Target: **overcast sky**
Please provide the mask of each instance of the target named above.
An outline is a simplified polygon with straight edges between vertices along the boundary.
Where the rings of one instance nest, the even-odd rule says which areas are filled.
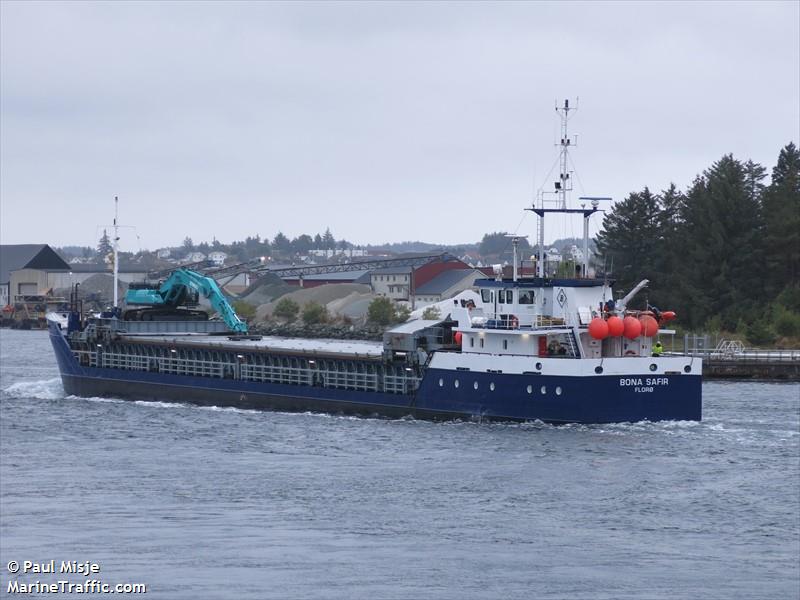
[[[318,233],[329,227],[335,236],[359,243],[411,240],[450,243],[477,241],[486,231],[507,230],[535,236],[535,217],[525,211],[557,156],[555,99],[580,96],[580,108],[570,123],[580,142],[572,154],[580,182],[574,195],[607,195],[618,199],[646,185],[659,190],[673,181],[682,188],[725,152],[772,167],[782,146],[800,137],[800,2],[633,3],[290,3],[44,3],[3,1],[0,10],[0,236],[3,242],[95,245],[103,227],[113,220],[113,195],[120,196],[120,221],[137,229],[124,231],[123,250],[178,245],[184,239],[230,242],[251,235]],[[549,238],[580,232],[580,223],[555,227]]]

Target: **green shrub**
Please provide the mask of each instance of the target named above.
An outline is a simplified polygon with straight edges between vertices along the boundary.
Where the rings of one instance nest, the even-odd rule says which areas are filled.
[[[232,307],[236,313],[241,319],[250,321],[249,320],[253,319],[256,315],[256,308],[252,305],[242,300],[238,300],[233,302]]]
[[[770,345],[775,341],[776,337],[775,333],[770,327],[766,320],[762,318],[754,321],[747,326],[745,334],[749,343],[756,346]]]
[[[394,304],[389,298],[383,297],[378,297],[371,302],[368,308],[368,320],[372,323],[384,326],[388,325],[394,321],[395,315]]]
[[[297,302],[289,298],[282,298],[277,304],[273,312],[274,316],[284,319],[288,322],[293,322],[299,314],[300,308]]]
[[[800,286],[794,285],[796,286],[788,286],[776,297],[777,304],[795,313],[800,312]]]
[[[398,323],[402,323],[408,320],[411,313],[410,307],[406,306],[395,306],[394,322]]]
[[[775,311],[775,316],[773,321],[775,330],[780,336],[791,337],[800,336],[800,314],[791,311],[779,306]]]
[[[441,312],[437,306],[432,305],[425,308],[422,315],[422,319],[427,320],[437,320],[441,318]]]
[[[721,315],[717,314],[706,322],[704,328],[705,332],[718,333],[722,330],[722,322]]]
[[[311,301],[305,304],[302,310],[302,319],[305,324],[308,325],[327,322],[328,316],[326,307],[316,302]]]

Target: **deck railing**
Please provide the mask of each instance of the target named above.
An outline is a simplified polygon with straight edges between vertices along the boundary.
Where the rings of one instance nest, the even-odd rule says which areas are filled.
[[[175,357],[151,356],[112,352],[78,350],[73,353],[82,366],[139,371],[157,372],[170,374],[216,378],[231,378],[247,381],[277,383],[293,385],[315,385],[328,388],[347,389],[359,391],[381,391],[381,378],[377,372],[360,372],[353,370],[326,369],[309,366],[256,365],[239,362],[210,361]],[[382,377],[383,391],[389,393],[410,394],[419,387],[420,378],[410,371],[400,374],[387,374]]]

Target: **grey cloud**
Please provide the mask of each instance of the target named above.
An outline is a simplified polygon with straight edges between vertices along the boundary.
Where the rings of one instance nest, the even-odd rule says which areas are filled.
[[[121,195],[124,220],[136,225],[146,247],[175,244],[183,238],[232,240],[256,233],[272,237],[279,229],[290,235],[331,229],[337,236],[365,243],[412,238],[446,242],[473,241],[487,230],[515,228],[555,156],[553,102],[556,97],[582,97],[572,128],[581,138],[574,156],[585,191],[621,197],[644,185],[688,184],[694,174],[728,151],[772,166],[780,146],[798,137],[800,14],[793,3],[222,3],[94,3],[28,4],[2,3],[0,70],[0,209],[2,242],[93,243],[97,225],[109,222],[112,196]],[[31,204],[56,219],[30,222]],[[532,234],[534,222],[529,218],[522,227]]]

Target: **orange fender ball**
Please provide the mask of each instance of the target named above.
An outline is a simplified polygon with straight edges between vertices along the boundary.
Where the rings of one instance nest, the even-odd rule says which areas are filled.
[[[640,317],[639,321],[641,324],[641,332],[643,336],[650,337],[654,337],[658,332],[658,323],[653,316],[645,315]]]
[[[624,330],[623,332],[625,337],[632,340],[638,337],[641,333],[642,327],[640,321],[635,318],[630,316],[624,318],[623,323]]]
[[[624,325],[623,321],[620,317],[616,316],[612,316],[607,319],[608,331],[608,335],[612,337],[618,337],[623,335],[624,329]]]
[[[588,329],[590,335],[593,339],[600,340],[604,339],[608,336],[609,330],[608,324],[602,318],[596,317],[591,320]]]

